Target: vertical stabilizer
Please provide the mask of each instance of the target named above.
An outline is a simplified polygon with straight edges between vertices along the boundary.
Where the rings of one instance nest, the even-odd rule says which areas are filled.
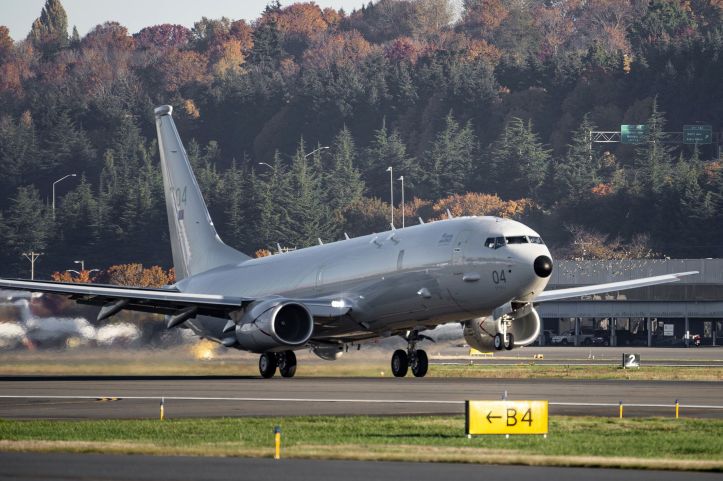
[[[171,115],[172,106],[162,106],[155,109],[156,123],[172,251],[175,273],[178,280],[224,265],[237,263],[249,259],[249,257],[225,244],[219,238],[209,214]]]

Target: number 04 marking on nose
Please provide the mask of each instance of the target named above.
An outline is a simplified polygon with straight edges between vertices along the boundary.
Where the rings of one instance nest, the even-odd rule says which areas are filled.
[[[505,271],[504,272],[504,269],[497,271],[498,270],[492,271],[492,279],[494,284],[506,283]]]

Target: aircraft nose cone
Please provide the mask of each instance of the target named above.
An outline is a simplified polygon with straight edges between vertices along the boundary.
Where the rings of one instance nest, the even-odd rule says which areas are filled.
[[[553,268],[552,260],[547,256],[542,255],[536,258],[533,265],[535,273],[542,278],[546,278],[550,276],[552,272]]]

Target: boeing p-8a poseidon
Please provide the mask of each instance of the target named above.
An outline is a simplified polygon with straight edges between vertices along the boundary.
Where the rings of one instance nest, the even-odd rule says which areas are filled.
[[[16,280],[0,280],[0,287],[61,294],[84,304],[102,305],[98,320],[105,319],[124,309],[166,314],[169,328],[183,325],[201,336],[231,347],[260,354],[259,368],[262,377],[272,377],[278,368],[283,377],[292,377],[296,370],[295,349],[310,348],[323,359],[335,360],[348,344],[385,336],[400,335],[408,342],[408,350],[396,350],[392,357],[392,372],[397,377],[405,376],[409,367],[417,378],[426,375],[428,364],[426,352],[417,348],[426,330],[447,322],[462,322],[467,343],[478,349],[510,349],[532,343],[540,333],[540,320],[533,303],[677,281],[683,273],[584,287],[544,291],[554,266],[540,235],[517,221],[490,217],[460,217],[306,248],[264,258],[252,258],[224,244],[216,233],[174,123],[170,105],[155,109],[157,130],[173,258],[177,283],[167,288],[153,289]]]

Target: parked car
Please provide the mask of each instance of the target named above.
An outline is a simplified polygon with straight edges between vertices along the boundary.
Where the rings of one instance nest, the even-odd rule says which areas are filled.
[[[567,331],[558,335],[552,336],[551,340],[551,344],[570,345],[574,345],[575,341],[575,335],[574,331]],[[581,333],[579,337],[581,345],[588,345],[591,343],[591,339],[594,337],[593,334]]]

